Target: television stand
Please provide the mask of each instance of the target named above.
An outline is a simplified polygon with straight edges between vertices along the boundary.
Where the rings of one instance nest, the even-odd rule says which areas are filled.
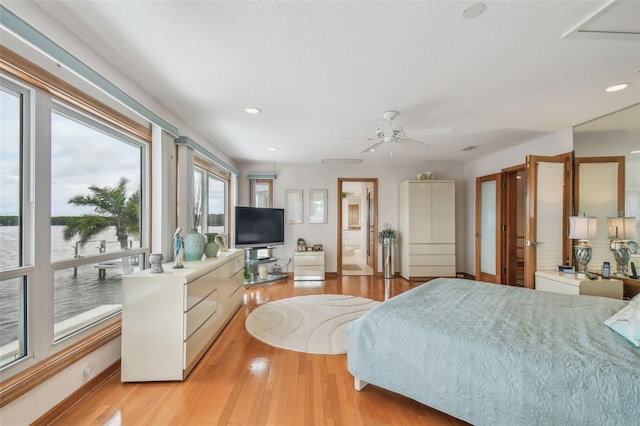
[[[277,257],[268,257],[258,258],[258,252],[266,249],[266,247],[255,247],[253,248],[245,248],[245,274],[244,285],[246,286],[266,283],[287,278],[287,274],[281,273],[268,273],[266,278],[262,279],[259,275],[259,266],[277,262]],[[269,247],[269,252],[273,251],[273,247]]]

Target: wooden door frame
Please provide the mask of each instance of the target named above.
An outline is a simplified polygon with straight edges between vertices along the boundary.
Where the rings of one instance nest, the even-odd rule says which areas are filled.
[[[475,233],[475,276],[476,280],[501,284],[503,275],[503,260],[502,256],[503,238],[503,206],[502,197],[503,189],[501,172],[490,175],[482,176],[476,178],[476,204]],[[496,203],[495,207],[496,219],[495,252],[495,266],[496,272],[495,276],[481,272],[481,204],[481,183],[495,180],[496,184]]]
[[[509,261],[510,256],[517,257],[517,204],[518,200],[517,193],[517,176],[519,172],[525,173],[525,163],[503,169],[502,172],[504,195],[503,202],[503,223],[506,229],[504,233],[504,238],[503,242],[504,246],[502,251],[504,271],[504,279],[502,283],[512,285],[516,280],[516,271]]]
[[[368,194],[373,194],[374,206],[377,201],[377,197],[374,186],[371,182],[368,182],[366,186],[367,196],[366,194],[367,206],[367,215],[366,246],[367,244],[366,252],[369,253],[369,246],[375,247],[370,256],[366,256],[366,264],[371,267],[375,274],[376,257],[375,254],[377,254],[376,249],[376,234],[377,228],[374,232],[372,236],[369,230],[370,220],[371,198]]]
[[[374,212],[373,225],[374,235],[377,235],[378,229],[378,201],[379,197],[378,188],[378,178],[337,178],[337,238],[337,275],[342,275],[342,210],[343,206],[342,189],[342,182],[360,182],[373,183],[374,202],[373,206]],[[373,244],[374,250],[373,255],[374,259],[373,276],[377,275],[378,249],[378,244]]]
[[[563,203],[563,233],[562,244],[563,264],[568,264],[572,258],[572,249],[567,230],[568,222],[568,217],[572,214],[573,186],[572,182],[573,178],[573,151],[555,156],[543,156],[531,155],[526,157],[526,171],[527,189],[525,201],[526,220],[525,221],[525,241],[532,239],[535,241],[537,237],[537,220],[536,216],[537,208],[537,169],[536,164],[539,162],[552,162],[565,164],[564,188]],[[525,243],[525,287],[535,289],[536,253],[536,245],[528,245]]]

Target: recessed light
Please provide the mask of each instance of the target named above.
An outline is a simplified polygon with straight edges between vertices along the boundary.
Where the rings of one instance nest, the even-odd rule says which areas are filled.
[[[267,149],[267,150],[272,151],[278,151],[278,148],[276,147],[270,147],[268,148]]]
[[[607,92],[615,92],[626,89],[627,88],[632,85],[630,84],[632,83],[624,82],[626,83],[621,83],[614,85],[611,86],[606,89]]]
[[[256,107],[249,107],[245,108],[245,111],[250,114],[259,114],[261,111],[261,109]]]
[[[462,10],[461,14],[464,19],[473,19],[478,17],[484,13],[487,7],[485,3],[475,3]]]

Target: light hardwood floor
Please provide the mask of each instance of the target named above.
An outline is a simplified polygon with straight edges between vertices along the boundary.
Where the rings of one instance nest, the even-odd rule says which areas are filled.
[[[291,279],[246,289],[243,305],[185,382],[121,383],[119,372],[57,420],[54,424],[65,425],[93,424],[98,425],[365,425],[461,425],[466,423],[404,397],[371,385],[360,392],[353,390],[353,377],[348,373],[346,355],[314,355],[279,349],[260,342],[247,333],[244,324],[247,315],[258,306],[273,300],[300,295],[323,293],[346,294],[379,300],[399,294],[415,286],[400,278],[388,280],[385,291],[385,281],[382,277],[345,276],[329,278],[321,285],[298,285]]]

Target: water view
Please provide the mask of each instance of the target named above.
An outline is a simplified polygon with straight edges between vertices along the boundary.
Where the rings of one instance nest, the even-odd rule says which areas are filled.
[[[100,306],[106,305],[121,304],[121,289],[123,269],[121,260],[117,259],[109,262],[103,262],[104,277],[100,277],[100,269],[96,263],[57,271],[52,278],[54,287],[54,318],[56,324]],[[21,291],[20,280],[13,280],[0,286],[0,347],[19,339],[21,331]],[[78,246],[78,256],[87,256],[120,251],[120,243],[116,240],[115,229],[112,227],[97,235],[83,246]],[[0,241],[4,251],[0,259],[0,264],[3,269],[18,266],[18,240],[19,230],[17,226],[0,226]],[[51,226],[51,261],[73,259],[76,254],[76,244],[72,241],[65,241],[63,237],[64,226]],[[126,257],[132,272],[140,269],[135,263],[138,257]],[[50,282],[30,282],[27,291],[35,286],[50,285]],[[131,240],[132,247],[138,247],[140,243],[136,240]]]

